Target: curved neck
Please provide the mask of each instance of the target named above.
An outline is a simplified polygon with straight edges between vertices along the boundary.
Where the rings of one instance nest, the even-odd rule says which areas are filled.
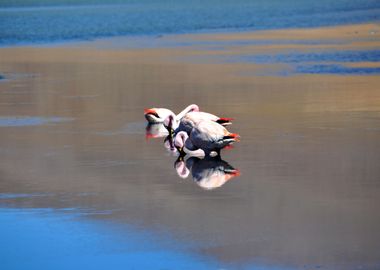
[[[204,150],[193,145],[190,139],[187,139],[185,142],[184,152],[190,156],[203,158],[204,157],[208,155],[208,153]]]
[[[173,130],[173,124],[175,117],[174,113],[172,113],[168,115],[163,122],[164,127],[169,131],[170,134],[171,130],[172,128]]]
[[[175,140],[175,144],[176,146],[181,148],[185,146],[185,143],[188,137],[188,135],[184,132],[180,132],[176,135]]]
[[[189,156],[196,157],[205,157],[205,155],[206,155],[204,150],[200,149],[200,148],[195,150],[191,150],[185,147],[184,149],[185,153],[189,155]]]
[[[195,111],[197,111],[195,112],[199,111],[199,107],[195,104],[190,104],[192,105],[187,106],[184,110],[179,113],[176,118],[179,120],[183,118],[187,113]]]

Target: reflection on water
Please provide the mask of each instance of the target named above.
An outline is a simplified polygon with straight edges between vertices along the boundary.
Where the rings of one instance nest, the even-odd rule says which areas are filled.
[[[229,180],[234,177],[240,175],[240,172],[218,156],[216,157],[207,157],[202,159],[195,157],[190,157],[185,161],[181,156],[175,161],[174,166],[178,176],[184,179],[188,177],[191,171],[191,174],[194,182],[202,188],[206,190],[210,190],[221,187],[223,185]]]
[[[185,161],[185,157],[180,154],[174,145],[172,136],[167,134],[169,133],[163,124],[148,124],[146,128],[146,138],[160,138],[165,137],[164,144],[165,149],[170,153],[179,157],[177,159],[174,163],[174,167],[179,177],[183,179],[187,178],[191,174],[194,182],[204,190],[211,190],[223,186],[226,182],[232,178],[240,175],[240,172],[225,161],[221,159],[220,155],[213,157],[207,156],[203,158],[193,157],[188,157]]]
[[[148,123],[148,124],[146,127],[146,137],[147,139],[152,138],[159,138],[168,136],[168,132],[167,130],[162,123],[152,124]]]

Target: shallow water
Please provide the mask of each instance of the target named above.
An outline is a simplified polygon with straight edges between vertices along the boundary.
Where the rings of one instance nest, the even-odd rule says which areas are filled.
[[[252,63],[260,65],[271,64],[283,64],[283,68],[270,72],[266,71],[261,73],[261,75],[268,76],[287,76],[297,74],[325,74],[348,75],[352,74],[359,75],[367,75],[380,73],[380,50],[339,50],[335,49],[331,50],[319,50],[314,49],[311,51],[306,51],[300,52],[296,50],[289,50],[280,53],[275,51],[270,54],[263,54],[260,50],[253,55],[235,54],[237,55],[226,55],[225,52],[218,55],[206,56],[191,57],[191,61],[207,62],[208,61],[234,63]],[[345,64],[352,63],[362,63],[360,62],[377,64],[377,66],[369,66],[355,67],[345,66]],[[293,41],[295,45],[307,44],[311,45],[314,43],[309,43]],[[290,42],[284,42],[272,41],[276,44],[293,44]],[[239,41],[234,43],[229,42],[234,45],[241,45]],[[222,51],[229,51],[225,47]],[[262,42],[254,45],[262,44]]]
[[[0,234],[6,254],[8,269],[32,268],[44,261],[53,268],[54,262],[74,255],[61,269],[71,269],[78,259],[78,265],[103,266],[112,261],[115,266],[141,266],[145,269],[156,269],[156,265],[148,264],[148,259],[166,268],[213,269],[374,269],[380,268],[379,217],[380,183],[380,151],[379,78],[375,76],[298,75],[286,77],[256,76],[249,65],[237,63],[195,63],[178,60],[177,56],[200,53],[196,51],[185,52],[181,49],[120,51],[85,48],[17,48],[13,50],[1,50],[0,70],[7,74],[39,74],[35,76],[15,77],[0,83],[0,115],[10,119],[71,119],[35,125],[17,120],[17,126],[8,124],[0,127],[0,215],[2,227]],[[235,119],[229,130],[241,134],[241,142],[222,153],[222,160],[176,162],[177,156],[164,147],[164,137],[152,138],[162,133],[160,127],[147,128],[142,109],[149,107],[168,107],[178,112],[190,103],[196,103],[204,110]],[[239,169],[240,175],[210,185],[205,176],[220,175],[221,167],[223,171]],[[16,259],[19,254],[30,258],[21,265]],[[51,246],[51,258],[39,250]],[[237,75],[245,71],[253,72],[250,77]],[[38,251],[29,249],[36,242],[40,243]],[[20,241],[27,244],[17,251]],[[54,239],[49,246],[45,239]]]
[[[131,228],[113,226],[113,231],[98,222],[87,222],[80,219],[84,210],[76,209],[62,209],[58,211],[51,209],[20,210],[12,209],[0,209],[0,217],[3,243],[8,245],[1,245],[0,249],[2,256],[2,269],[37,269],[41,267],[59,269],[87,268],[91,261],[91,269],[102,269],[106,268],[119,269],[155,269],[159,268],[164,269],[195,269],[217,269],[217,263],[197,255],[184,252],[185,248],[174,240],[165,242],[151,234]],[[33,249],[28,248],[24,243],[33,243]],[[39,258],[44,258],[43,262]]]
[[[4,116],[0,117],[0,127],[19,127],[32,126],[36,126],[50,124],[62,122],[67,121],[72,120],[68,118],[54,117],[12,117],[14,116],[8,117],[2,117]]]

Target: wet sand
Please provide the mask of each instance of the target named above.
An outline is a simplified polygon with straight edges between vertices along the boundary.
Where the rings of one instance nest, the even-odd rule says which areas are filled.
[[[360,73],[349,74],[323,72],[312,74],[299,73],[294,61],[281,60],[259,62],[247,60],[247,56],[286,54],[304,52],[310,54],[328,51],[375,51],[380,45],[380,27],[374,24],[313,29],[280,30],[249,33],[224,33],[166,36],[151,39],[155,46],[145,46],[150,38],[120,38],[47,46],[0,48],[0,61],[0,115],[0,207],[12,209],[52,209],[58,212],[66,210],[80,214],[80,220],[129,226],[183,243],[189,243],[187,251],[215,261],[224,269],[251,269],[256,265],[292,269],[380,269],[380,216],[377,211],[380,201],[380,74]],[[241,171],[241,176],[233,178],[214,190],[204,190],[190,179],[179,179],[173,165],[176,158],[163,147],[163,139],[146,139],[143,109],[149,107],[166,107],[178,112],[191,103],[196,103],[204,110],[236,119],[230,129],[240,134],[242,139],[233,149],[224,151],[222,159]],[[379,60],[364,56],[362,61],[341,61],[339,66],[380,68]]]

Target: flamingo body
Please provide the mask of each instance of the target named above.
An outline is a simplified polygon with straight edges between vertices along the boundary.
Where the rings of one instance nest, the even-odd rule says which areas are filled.
[[[185,131],[181,131],[176,135],[174,143],[176,147],[183,150],[187,154],[196,156],[200,156],[200,152],[199,150],[203,151],[203,155],[210,155],[213,151],[219,154],[220,150],[225,147],[237,141],[239,136],[239,135],[229,132],[226,128],[215,122],[203,120],[198,123],[194,125],[189,135]]]

